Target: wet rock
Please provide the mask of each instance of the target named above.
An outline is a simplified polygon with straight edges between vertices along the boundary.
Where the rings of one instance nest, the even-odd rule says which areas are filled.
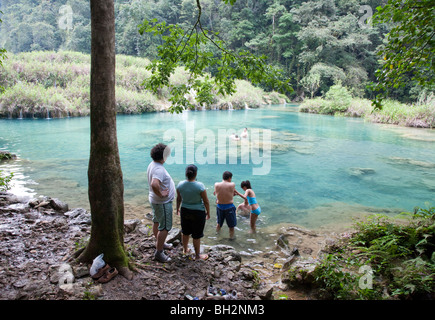
[[[17,159],[17,156],[14,154],[8,151],[0,151],[0,161],[15,160]]]
[[[47,208],[49,207],[50,203],[49,201],[39,201],[37,205],[36,204],[34,208],[36,209],[44,207]]]
[[[29,211],[31,212],[26,212],[24,215],[25,218],[29,220],[33,220],[31,221],[38,219],[39,215],[39,213],[35,211]]]
[[[126,233],[130,233],[133,232],[140,223],[140,220],[138,219],[132,219],[128,220],[125,220],[124,223],[124,230]]]
[[[63,284],[59,286],[59,289],[60,293],[75,299],[80,299],[83,297],[85,289],[81,284],[77,283],[69,283],[67,284]]]
[[[26,204],[22,203],[14,203],[9,205],[8,205],[6,209],[7,209],[14,212],[19,213],[26,213],[28,210],[28,206]]]
[[[142,235],[147,236],[151,236],[152,234],[152,228],[148,225],[139,225],[137,229]]]
[[[68,223],[67,219],[60,217],[55,219],[54,218],[53,223],[54,227],[59,228],[61,228],[67,225]]]
[[[240,270],[241,266],[241,261],[237,261],[233,260],[231,262],[230,260],[228,264],[230,268],[235,270],[236,272]]]
[[[60,275],[58,271],[59,267],[59,265],[52,265],[54,266],[50,266],[48,271],[49,275],[49,279],[50,283],[54,284],[58,284],[59,283]]]
[[[356,167],[354,168],[349,168],[348,171],[349,175],[357,177],[363,176],[371,174],[375,174],[375,170],[371,168],[360,168]]]
[[[288,258],[287,258],[283,264],[283,270],[289,269],[294,261],[296,260],[296,255],[294,254],[292,255]]]
[[[226,251],[230,251],[234,250],[234,247],[227,245],[220,244],[212,246],[212,250],[216,251],[220,251],[222,252]]]
[[[421,167],[426,168],[435,168],[435,163],[428,162],[424,161],[421,161],[409,158],[393,157],[389,157],[390,161],[394,164],[405,165]]]
[[[80,225],[84,224],[87,225],[91,225],[91,214],[86,211],[85,209],[81,208],[76,208],[64,213],[65,216],[69,218],[68,224]]]
[[[286,250],[290,249],[289,248],[289,244],[287,239],[285,235],[280,235],[277,241],[277,245],[282,248]]]
[[[274,290],[273,287],[268,287],[270,288],[265,287],[267,288],[263,288],[259,290],[258,290],[257,294],[261,300],[270,300],[272,299],[273,291]]]
[[[291,270],[282,274],[281,277],[281,282],[288,285],[290,287],[301,285],[309,285],[314,282],[314,277],[313,273],[318,264],[318,259],[308,258],[306,259],[300,259],[293,264]]]
[[[16,288],[22,288],[26,286],[28,284],[29,280],[27,279],[21,279],[13,283],[13,286]]]
[[[167,243],[173,243],[176,241],[181,241],[181,229],[177,228],[172,228],[168,233],[166,240]]]
[[[49,201],[50,206],[55,210],[61,212],[67,212],[68,210],[68,204],[65,203],[56,198],[50,198]]]
[[[36,199],[33,199],[29,201],[28,204],[31,208],[35,208],[40,202],[40,201]]]
[[[52,288],[46,285],[45,281],[41,280],[34,280],[32,281],[31,281],[20,291],[19,295],[21,299],[30,299],[35,300],[48,295],[52,292]]]
[[[5,192],[1,192],[0,190],[0,205],[2,206],[2,210],[9,210],[7,209],[9,206],[9,209],[11,205],[21,205],[20,199],[16,196],[12,194]]]

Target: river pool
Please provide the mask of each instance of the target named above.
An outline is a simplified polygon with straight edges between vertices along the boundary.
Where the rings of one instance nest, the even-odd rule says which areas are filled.
[[[262,210],[258,223],[258,232],[270,234],[279,224],[290,223],[311,229],[332,228],[351,224],[353,218],[372,213],[383,213],[394,215],[403,211],[412,211],[415,206],[434,206],[435,180],[435,131],[369,123],[359,119],[299,113],[296,105],[273,105],[255,109],[220,111],[187,111],[181,114],[151,113],[140,115],[121,115],[117,117],[118,138],[125,188],[126,218],[144,218],[144,213],[149,212],[146,171],[151,147],[160,141],[172,145],[172,152],[165,166],[177,185],[184,177],[184,168],[188,163],[198,164],[198,179],[206,185],[212,205],[212,218],[208,225],[207,238],[214,240],[215,209],[213,191],[213,184],[221,179],[223,171],[230,170],[239,192],[241,180],[250,180]],[[89,153],[89,117],[84,118],[0,120],[0,150],[7,150],[18,155],[19,160],[0,164],[0,170],[15,173],[13,192],[22,196],[32,197],[47,196],[59,198],[73,207],[89,208],[87,194],[87,169]],[[248,220],[239,216],[238,233],[253,243],[263,240],[250,238]],[[247,139],[233,140],[230,134],[240,135],[246,126],[249,135]],[[235,197],[236,204],[242,203],[241,198]]]

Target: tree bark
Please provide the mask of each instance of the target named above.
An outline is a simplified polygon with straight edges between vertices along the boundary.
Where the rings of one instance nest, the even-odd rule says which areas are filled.
[[[116,120],[115,87],[115,25],[114,0],[91,0],[91,77],[90,100],[90,126],[91,132],[90,155],[88,170],[88,192],[90,204],[92,223],[90,241],[78,259],[82,261],[90,262],[99,254],[104,253],[104,261],[113,267],[117,267],[121,273],[128,265],[128,261],[124,248],[124,223],[123,176],[121,168],[117,139]]]

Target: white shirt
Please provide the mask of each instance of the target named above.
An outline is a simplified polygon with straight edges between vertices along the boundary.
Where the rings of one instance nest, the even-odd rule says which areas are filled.
[[[148,182],[149,188],[149,199],[150,203],[159,204],[163,204],[169,202],[173,200],[175,196],[175,185],[173,180],[167,171],[161,163],[154,161],[152,161],[149,165],[147,169]],[[156,194],[154,192],[151,186],[152,179],[156,179],[161,182],[160,186],[161,190],[169,189],[169,193],[167,197],[160,197]]]

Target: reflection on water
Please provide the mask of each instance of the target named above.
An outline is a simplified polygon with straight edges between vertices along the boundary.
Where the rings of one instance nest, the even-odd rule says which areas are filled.
[[[383,213],[394,215],[402,211],[412,211],[415,206],[433,205],[435,186],[435,134],[433,130],[404,128],[367,123],[361,120],[301,113],[297,112],[297,106],[287,105],[250,110],[185,112],[181,114],[157,113],[117,117],[119,147],[124,179],[126,218],[144,218],[144,214],[150,211],[146,175],[150,149],[164,137],[168,130],[176,129],[181,135],[182,146],[193,149],[204,160],[209,149],[200,133],[208,132],[217,139],[219,130],[240,134],[246,126],[249,133],[259,130],[271,130],[271,144],[264,143],[260,137],[249,139],[250,146],[257,146],[259,159],[270,152],[270,172],[266,175],[253,175],[253,168],[260,168],[263,163],[254,162],[250,149],[238,150],[237,163],[233,164],[227,159],[222,165],[216,161],[198,165],[198,180],[205,184],[211,203],[215,203],[213,187],[225,170],[231,171],[238,191],[242,180],[250,180],[262,210],[258,223],[258,233],[254,236],[249,233],[249,220],[240,216],[236,241],[228,241],[225,227],[220,235],[215,234],[215,210],[213,206],[212,217],[207,223],[205,243],[221,242],[239,246],[242,251],[253,252],[271,247],[277,238],[270,236],[279,224],[290,223],[313,229],[333,229],[346,228],[356,218],[372,213]],[[0,120],[0,150],[7,150],[18,155],[19,161],[0,164],[0,170],[15,173],[13,192],[31,196],[45,195],[62,199],[71,206],[89,209],[87,190],[87,170],[89,155],[89,117],[45,120]],[[184,149],[181,163],[165,164],[176,184],[184,178],[184,169],[190,159]],[[248,152],[248,163],[242,163],[244,152]],[[214,159],[218,159],[220,151],[216,145]],[[241,198],[235,197],[236,204],[241,203]]]

